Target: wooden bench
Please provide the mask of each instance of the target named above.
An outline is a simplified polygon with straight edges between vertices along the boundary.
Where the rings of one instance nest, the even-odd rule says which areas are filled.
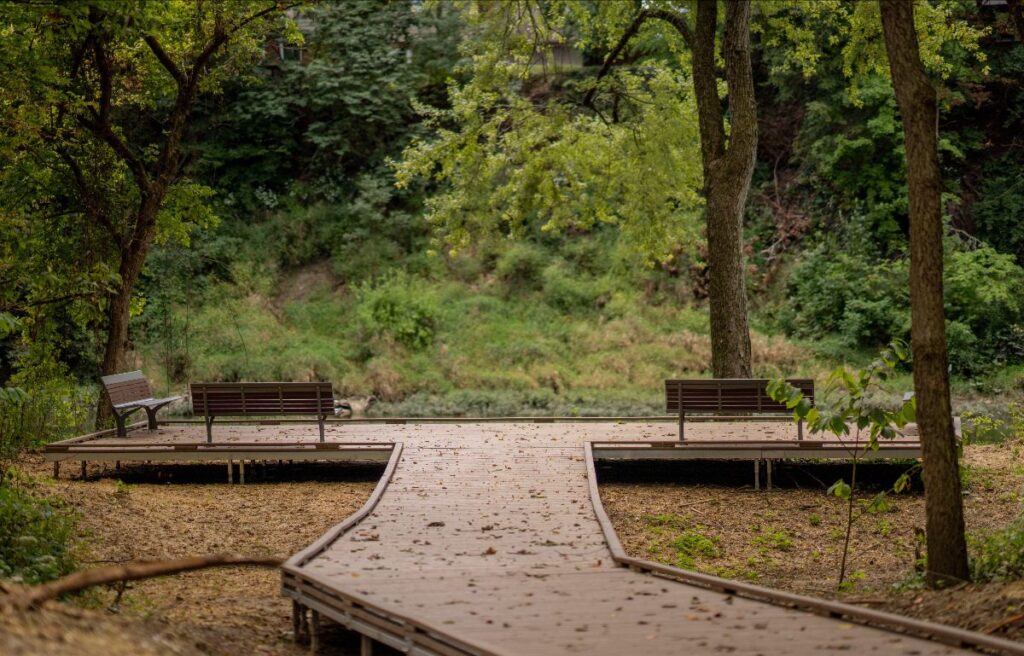
[[[216,416],[255,416],[310,415],[317,417],[320,441],[325,442],[324,427],[326,416],[333,413],[334,403],[332,385],[328,382],[240,382],[236,383],[195,383],[190,385],[193,414],[204,416],[208,442],[212,442],[212,424]]]
[[[687,380],[665,380],[667,412],[679,414],[679,440],[683,441],[685,434],[685,419],[687,413],[718,413],[793,414],[784,404],[774,401],[768,394],[766,389],[769,379],[689,379]],[[810,379],[788,379],[789,383],[800,389],[804,396],[814,403],[814,381]],[[798,439],[803,440],[803,428],[801,420],[798,424]],[[749,418],[749,415],[731,418]]]
[[[111,404],[117,427],[117,436],[126,436],[126,418],[133,413],[140,409],[144,409],[148,416],[148,428],[154,431],[157,427],[156,414],[159,409],[172,402],[183,398],[179,396],[154,399],[149,383],[141,371],[134,371],[125,373],[103,376],[102,381],[106,394]]]

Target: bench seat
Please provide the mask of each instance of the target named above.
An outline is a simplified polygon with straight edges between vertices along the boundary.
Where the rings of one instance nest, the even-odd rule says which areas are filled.
[[[134,371],[101,377],[107,397],[111,404],[117,428],[117,436],[126,436],[126,419],[137,410],[143,409],[147,412],[149,430],[155,430],[157,426],[156,413],[165,406],[183,397],[175,396],[154,399],[149,383],[141,371]]]

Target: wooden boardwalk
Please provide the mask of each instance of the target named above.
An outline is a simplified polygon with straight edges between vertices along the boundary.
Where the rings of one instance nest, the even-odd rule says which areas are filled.
[[[461,424],[345,425],[345,440],[397,443],[383,480],[366,508],[284,565],[283,591],[296,601],[300,628],[309,609],[315,622],[324,615],[375,640],[409,653],[436,654],[767,654],[802,654],[844,651],[879,654],[960,654],[960,648],[757,599],[759,588],[698,576],[692,585],[651,573],[651,568],[620,566],[625,560],[598,501],[585,442],[673,441],[675,425],[654,423],[598,424],[465,423]],[[787,423],[688,425],[689,439],[793,439],[796,430]],[[903,623],[907,627],[969,644],[984,644],[1007,653],[1024,653],[1018,644],[919,623]],[[843,615],[843,606],[789,597],[789,602],[835,616]],[[887,622],[883,614],[851,610],[873,621]]]

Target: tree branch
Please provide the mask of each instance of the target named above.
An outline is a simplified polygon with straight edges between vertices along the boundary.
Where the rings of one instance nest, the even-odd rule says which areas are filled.
[[[26,609],[38,606],[42,603],[60,596],[77,592],[92,586],[137,580],[180,573],[218,566],[231,566],[240,565],[277,568],[283,559],[270,557],[259,558],[247,557],[225,554],[188,557],[173,560],[153,561],[144,560],[131,562],[121,565],[112,565],[76,572],[51,582],[23,589],[14,593],[7,602],[18,608]]]
[[[154,36],[146,34],[143,38],[146,43],[161,64],[170,74],[178,84],[180,86],[186,82],[184,73],[181,70],[170,57],[159,42]]]
[[[65,162],[71,171],[77,187],[82,195],[87,215],[101,225],[108,233],[118,247],[122,247],[122,238],[108,218],[97,204],[86,183],[84,173],[79,163],[66,148],[59,148],[58,151],[60,156]]]
[[[653,8],[640,11],[624,32],[603,63],[596,77],[595,86],[588,90],[584,96],[583,101],[584,106],[593,109],[593,100],[597,90],[596,83],[605,77],[619,58],[631,39],[636,35],[643,24],[648,18],[665,21],[674,27],[681,35],[689,47],[693,48],[693,36],[683,15],[669,10]]]

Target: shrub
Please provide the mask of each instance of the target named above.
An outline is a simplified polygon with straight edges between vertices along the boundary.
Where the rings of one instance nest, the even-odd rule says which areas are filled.
[[[69,548],[73,537],[74,515],[56,498],[36,498],[23,488],[0,484],[0,545],[0,578],[7,578],[23,584],[37,584],[61,577],[74,569],[74,561]]]
[[[1024,514],[1002,530],[982,533],[970,536],[972,551],[971,567],[973,581],[992,581],[1017,579],[1024,576]]]
[[[572,275],[563,265],[553,264],[545,269],[543,273],[543,286],[544,300],[552,307],[567,313],[589,310],[596,308],[603,294],[599,281]]]
[[[12,386],[0,394],[0,483],[10,463],[22,450],[87,432],[93,418],[92,412],[95,407],[97,391],[93,388],[80,386],[67,374],[62,366],[51,362],[24,368],[11,378]]]
[[[894,337],[904,337],[909,326],[909,298],[906,263],[902,261],[874,263],[864,256],[834,250],[823,245],[804,255],[794,268],[788,282],[788,295],[792,301],[779,317],[784,328],[790,335],[819,338],[831,333],[840,334],[849,346],[877,346]]]
[[[540,247],[528,242],[516,242],[496,260],[495,271],[497,276],[509,292],[520,292],[537,290],[541,287],[542,279],[542,274],[549,261],[549,255]]]
[[[423,280],[401,272],[394,272],[374,281],[365,283],[357,289],[357,314],[365,329],[372,334],[388,337],[410,348],[422,348],[433,342],[439,313],[436,300]]]
[[[781,325],[790,335],[820,339],[830,334],[838,334],[846,346],[873,347],[893,339],[908,339],[910,328],[908,262],[904,259],[893,261],[874,261],[869,257],[822,245],[803,256],[794,268],[788,281],[789,306],[780,313]],[[983,373],[994,366],[1019,361],[1024,357],[1024,301],[1017,292],[1024,284],[1024,270],[1014,262],[1012,256],[998,253],[987,246],[970,251],[954,250],[947,255],[945,266],[945,303],[948,322],[947,335],[950,363],[957,372],[972,375]]]

